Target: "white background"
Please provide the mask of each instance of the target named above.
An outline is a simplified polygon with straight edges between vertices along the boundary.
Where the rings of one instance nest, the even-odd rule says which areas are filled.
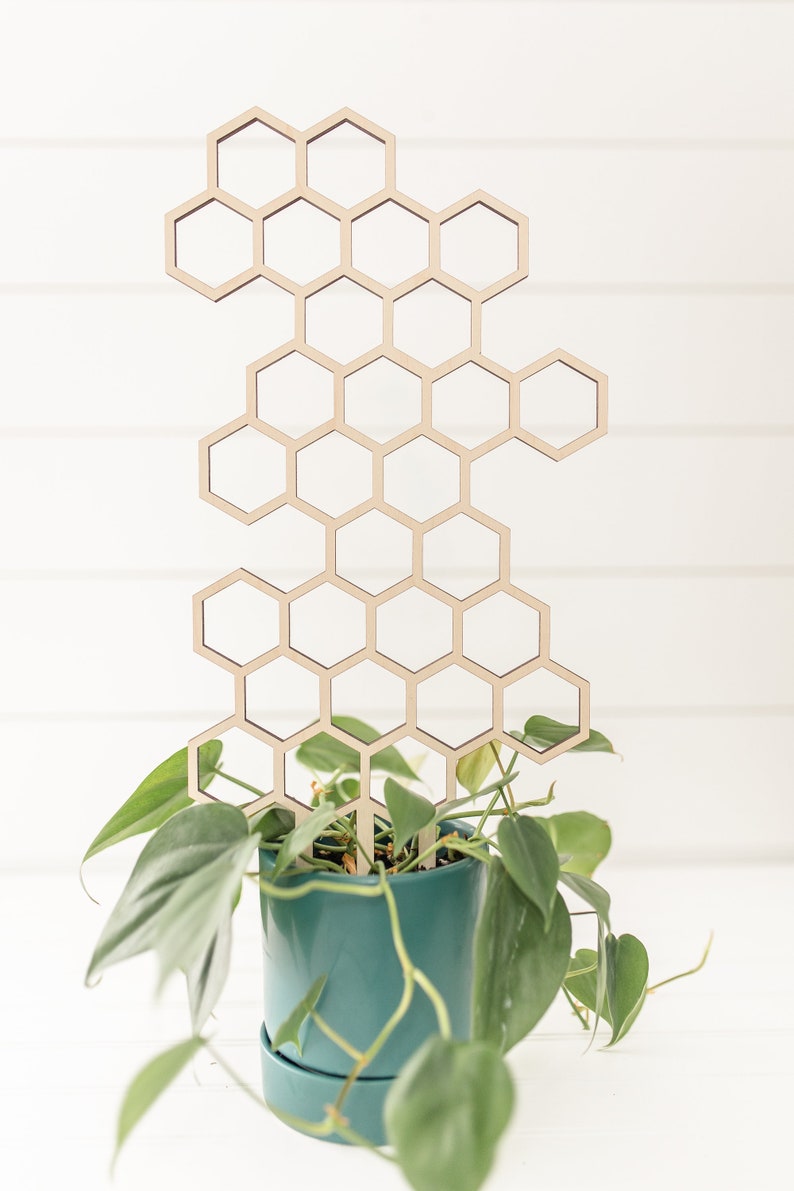
[[[501,300],[488,354],[515,368],[560,345],[610,374],[611,435],[567,462],[509,474],[501,499],[515,526],[513,560],[516,579],[553,607],[553,655],[592,682],[592,722],[612,737],[626,759],[562,758],[537,778],[558,777],[559,810],[586,805],[611,819],[623,865],[680,862],[683,883],[702,862],[730,886],[794,854],[790,750],[794,720],[792,507],[794,210],[794,8],[787,2],[572,2],[276,3],[167,0],[3,5],[0,44],[0,324],[3,328],[0,491],[3,513],[0,639],[5,811],[0,854],[10,906],[35,874],[63,874],[70,923],[85,952],[98,921],[70,892],[78,857],[99,825],[156,762],[232,709],[228,676],[191,653],[190,593],[245,560],[243,532],[196,497],[195,440],[243,410],[244,366],[285,338],[265,298],[212,304],[163,276],[162,214],[204,187],[204,133],[256,103],[301,129],[347,104],[397,134],[399,187],[436,210],[480,186],[530,215],[531,277]],[[112,1101],[126,1076],[115,1069],[103,1082]],[[692,946],[706,929],[695,900]],[[70,955],[66,967],[77,980],[84,958]],[[535,526],[526,511],[540,507],[551,512]],[[514,1166],[495,1186],[518,1186]]]

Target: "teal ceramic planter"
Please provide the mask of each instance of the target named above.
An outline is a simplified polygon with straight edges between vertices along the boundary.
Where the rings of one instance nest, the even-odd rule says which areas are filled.
[[[334,1100],[352,1066],[351,1058],[308,1020],[301,1029],[302,1054],[290,1043],[275,1053],[269,1041],[318,977],[328,975],[316,1009],[334,1030],[360,1051],[368,1048],[398,1004],[404,983],[393,945],[385,899],[348,896],[334,892],[317,891],[290,902],[261,897],[265,980],[263,1025],[261,1035],[264,1098],[275,1109],[316,1122],[325,1117],[324,1106]],[[472,967],[471,939],[484,888],[484,867],[477,860],[465,859],[439,869],[390,877],[406,947],[413,962],[430,977],[447,1004],[454,1036],[463,1039],[470,1034]],[[412,1053],[438,1028],[430,1000],[417,988],[409,1012],[345,1101],[344,1111],[352,1128],[376,1144],[383,1144],[382,1105],[391,1082]],[[377,885],[377,877],[329,874],[320,879],[336,886]],[[273,854],[260,852],[260,864],[264,876],[273,868]],[[470,833],[469,824],[450,820],[442,829]],[[288,879],[298,884],[317,877],[307,872]]]

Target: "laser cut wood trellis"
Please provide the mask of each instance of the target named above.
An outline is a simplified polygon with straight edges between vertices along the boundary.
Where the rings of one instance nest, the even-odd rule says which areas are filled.
[[[228,574],[194,596],[194,649],[234,675],[235,712],[189,742],[189,792],[195,800],[215,800],[201,785],[197,751],[203,743],[239,729],[266,747],[272,759],[272,785],[244,808],[250,816],[273,802],[290,808],[299,820],[311,812],[306,798],[288,788],[286,760],[295,748],[321,731],[354,749],[360,756],[360,792],[344,809],[356,811],[358,836],[371,856],[375,815],[386,817],[371,783],[385,749],[408,739],[445,758],[444,801],[458,797],[455,770],[458,759],[493,738],[540,764],[573,747],[589,735],[589,684],[550,657],[550,607],[510,581],[510,528],[471,506],[471,464],[512,438],[558,462],[606,433],[607,377],[559,348],[515,372],[482,355],[482,305],[529,275],[527,217],[480,190],[435,213],[397,190],[395,137],[346,108],[302,133],[255,108],[208,135],[208,189],[166,215],[166,269],[170,275],[216,302],[262,276],[295,298],[295,337],[247,367],[246,412],[200,442],[200,496],[248,526],[288,505],[325,528],[325,570],[289,589],[243,568]],[[434,411],[446,389],[474,367],[508,392],[506,426],[474,445],[458,441]],[[532,704],[532,675],[552,675],[577,693],[578,723],[569,737],[542,752],[510,735],[522,725],[505,721],[505,703],[523,698],[526,716],[545,710]],[[555,444],[528,425],[522,399],[549,369],[562,370],[592,394],[590,423]],[[341,685],[351,673],[401,685],[402,721],[364,741],[336,723]],[[498,545],[498,561],[491,579],[449,582],[429,563],[430,545],[452,547],[463,528]],[[296,435],[271,412],[271,396],[295,370],[318,396],[319,425]],[[340,135],[360,139],[378,176],[358,189],[325,177],[322,153]],[[399,575],[369,582],[348,558],[352,526],[364,543],[392,535],[406,560]],[[377,243],[384,214],[409,226],[415,251],[405,253],[404,277],[370,262],[362,268],[357,243]],[[383,382],[413,394],[408,423],[396,433],[375,434],[359,412]],[[287,730],[252,711],[252,703],[271,705],[275,722],[286,667],[316,694],[316,711]],[[465,266],[466,245],[476,245],[476,223],[499,221],[500,236],[514,243],[514,269],[497,264],[484,285],[482,271]],[[317,277],[294,268],[279,247],[281,230],[297,215],[325,247]],[[529,630],[519,661],[494,662],[482,645],[510,610],[523,615]],[[478,709],[477,727],[440,728],[436,694],[449,679]],[[257,137],[271,141],[260,189],[247,177],[236,182],[229,149]],[[262,499],[241,500],[223,456],[235,444],[267,480]],[[254,627],[247,653],[234,653],[213,635],[213,616],[222,604],[232,616],[251,617]],[[358,344],[330,342],[319,316],[342,297],[354,303]],[[417,344],[414,329],[432,298],[448,304],[443,341],[430,350]],[[436,650],[410,650],[393,629],[409,630],[418,617],[445,626]],[[223,238],[229,263],[223,276],[210,275],[193,261],[200,237]],[[369,480],[345,503],[322,467],[333,447],[337,469],[361,470]],[[455,488],[427,512],[415,497],[441,475],[451,480]],[[335,614],[360,625],[355,649],[340,639],[333,622]]]

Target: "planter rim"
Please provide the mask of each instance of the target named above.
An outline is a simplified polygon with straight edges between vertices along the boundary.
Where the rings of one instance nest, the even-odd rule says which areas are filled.
[[[308,871],[286,875],[282,873],[275,880],[284,884],[302,882],[310,880],[336,885],[341,882],[357,885],[378,885],[380,877],[375,874],[364,874],[332,873],[325,871]],[[439,880],[447,869],[460,866],[469,867],[480,862],[474,857],[466,856],[450,865],[438,868],[390,874],[390,880],[406,878],[421,878],[427,881],[431,879]],[[467,835],[472,834],[472,825],[462,820],[451,819],[442,821],[439,825],[453,827],[459,830],[467,828]],[[274,853],[260,848],[260,859],[270,869],[275,865]]]

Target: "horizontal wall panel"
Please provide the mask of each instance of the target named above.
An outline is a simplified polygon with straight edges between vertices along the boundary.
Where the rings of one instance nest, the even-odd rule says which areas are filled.
[[[762,150],[657,151],[598,148],[569,151],[509,146],[398,146],[398,183],[405,192],[437,210],[480,187],[530,215],[530,275],[535,282],[619,284],[791,284],[794,273],[794,243],[790,235],[790,212],[794,204],[794,149]],[[163,213],[204,189],[204,155],[200,148],[141,148],[120,146],[104,148],[1,148],[0,169],[16,183],[5,196],[5,226],[15,229],[3,247],[2,271],[4,283],[101,282],[158,282],[163,276]],[[57,178],[58,202],[53,203],[52,188]]]
[[[137,137],[200,134],[257,102],[300,128],[347,104],[389,127],[413,136],[711,137],[792,137],[794,116],[790,102],[790,49],[794,32],[794,13],[786,3],[509,3],[238,3],[118,2],[112,3],[28,3],[14,11],[13,36],[5,37],[0,59],[1,135]]]
[[[244,367],[292,337],[293,302],[263,280],[216,304],[165,278],[161,290],[137,293],[0,294],[0,321],[15,328],[2,354],[5,427],[87,426],[200,427],[209,430],[238,415],[244,400]],[[609,375],[611,426],[617,430],[624,426],[789,426],[793,425],[794,357],[785,347],[794,319],[794,297],[675,294],[660,296],[605,293],[535,293],[529,281],[485,304],[482,350],[495,361],[516,370],[560,345]]]
[[[512,558],[514,576],[555,567],[769,567],[794,565],[794,439],[790,437],[621,437],[616,433],[557,463],[519,442],[507,443],[472,465],[472,506],[513,527]],[[198,498],[196,443],[191,437],[126,437],[0,438],[0,503],[23,514],[8,520],[4,536],[2,570],[188,570],[215,576],[242,564],[266,576],[317,559],[322,570],[322,536],[318,525],[304,548],[291,519],[280,512],[248,527]],[[471,560],[447,552],[442,563],[454,569],[471,566]]]
[[[532,593],[552,605],[552,657],[592,681],[594,708],[678,708],[705,709],[747,707],[787,710],[793,705],[794,639],[790,627],[794,580],[732,579],[538,579]],[[231,676],[191,653],[190,596],[199,584],[190,581],[72,580],[3,582],[0,594],[3,610],[0,635],[5,678],[0,695],[0,714],[166,713],[231,708]]]
[[[556,801],[547,814],[585,808],[608,819],[614,831],[614,861],[697,859],[705,863],[721,856],[747,860],[794,855],[794,806],[778,775],[788,767],[793,717],[744,718],[735,716],[689,719],[661,714],[642,718],[599,715],[596,701],[593,724],[608,734],[625,759],[595,755],[566,755],[540,769],[524,762],[516,786],[517,796],[538,797],[556,780]],[[6,750],[5,783],[14,796],[6,801],[6,830],[0,843],[0,868],[19,868],[31,865],[71,868],[105,821],[153,767],[209,724],[194,712],[178,722],[157,719],[5,724],[4,733],[13,746]],[[103,889],[102,869],[128,866],[139,845],[132,844],[92,861],[88,871],[89,887]],[[42,840],[34,827],[44,804],[51,817],[61,797],[68,797],[69,814],[60,817],[59,831]]]

